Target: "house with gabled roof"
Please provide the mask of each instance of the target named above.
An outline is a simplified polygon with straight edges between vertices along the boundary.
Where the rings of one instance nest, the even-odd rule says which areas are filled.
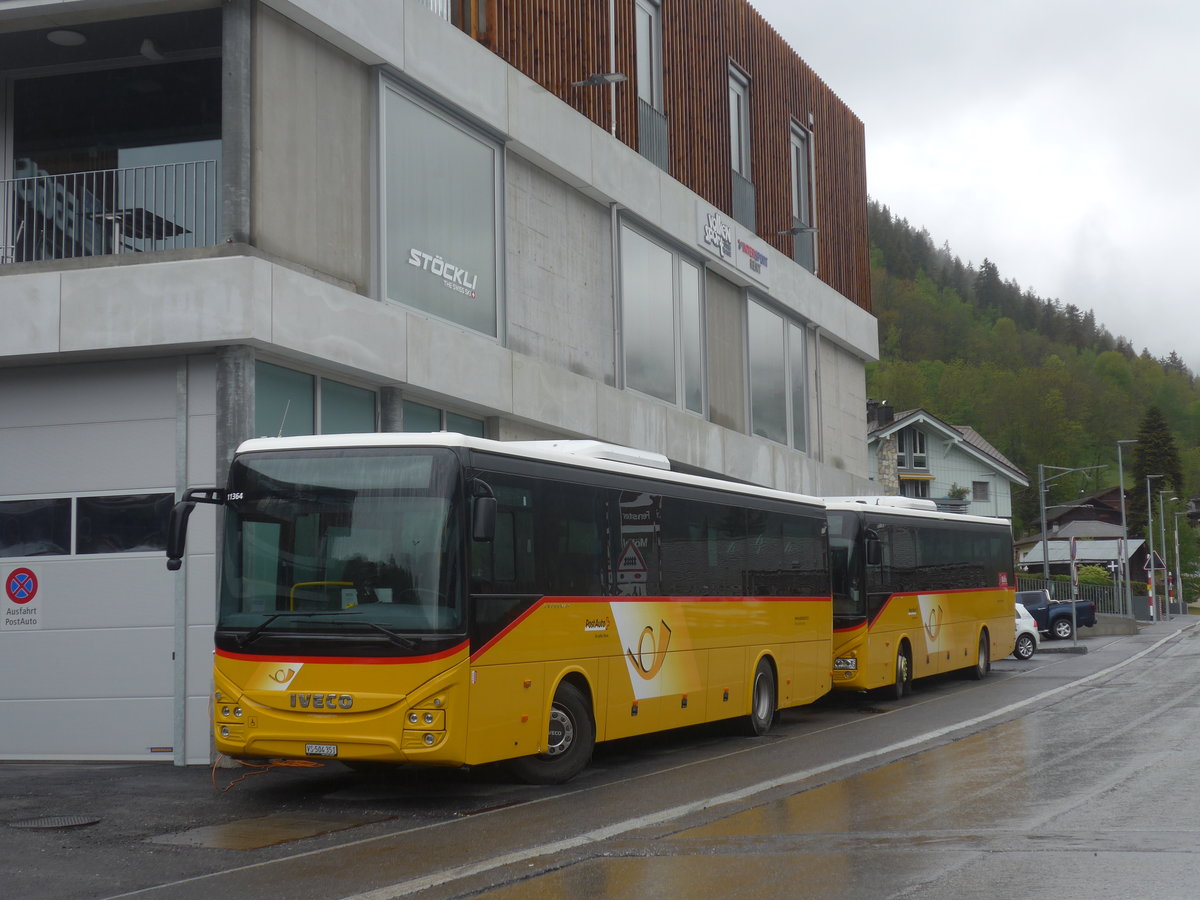
[[[942,508],[971,514],[1012,518],[1012,487],[1029,487],[1029,478],[971,426],[953,426],[921,408],[895,413],[887,405],[870,402],[868,406],[868,446],[870,470],[880,493],[932,499]]]

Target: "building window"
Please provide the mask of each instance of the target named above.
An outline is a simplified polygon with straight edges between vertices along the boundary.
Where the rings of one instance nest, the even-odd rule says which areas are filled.
[[[929,482],[925,480],[902,480],[900,484],[900,490],[901,496],[912,498],[929,498]]]
[[[422,433],[448,431],[481,438],[486,436],[484,420],[452,412],[407,400],[402,401],[403,432]]]
[[[373,391],[260,361],[255,364],[255,435],[265,437],[341,433],[375,432],[376,428],[376,397]]]
[[[791,149],[790,156],[792,195],[792,227],[797,231],[794,235],[793,260],[811,271],[816,272],[815,249],[816,233],[813,229],[812,196],[812,174],[810,150],[810,133],[793,121],[791,129]]]
[[[751,178],[750,167],[749,117],[749,81],[738,69],[729,68],[729,114],[731,157],[731,167],[735,173],[747,179]]]
[[[621,326],[626,386],[702,415],[705,409],[704,387],[702,267],[677,251],[649,238],[623,222],[620,233],[621,300]]]
[[[973,502],[990,502],[990,486],[988,482],[984,481],[972,481],[972,498]]]
[[[384,117],[382,157],[384,236],[384,290],[387,298],[489,336],[498,337],[499,310],[500,228],[501,148],[467,126],[387,85],[384,91]]]
[[[747,307],[748,358],[749,362],[751,426],[752,433],[803,451],[807,451],[807,362],[805,333],[802,327],[751,299]]]
[[[729,70],[729,115],[732,182],[732,214],[734,219],[752,231],[756,231],[756,196],[754,184],[751,180],[749,97],[750,84],[746,76],[739,70],[731,66]]]
[[[16,557],[69,554],[71,549],[72,502],[70,498],[52,498],[9,501],[0,502],[0,557]]]
[[[928,460],[926,446],[926,435],[914,427],[902,429],[898,434],[898,465],[902,468],[928,470]]]
[[[117,553],[160,552],[165,549],[168,516],[175,499],[172,492],[47,498],[6,501],[0,502],[0,557],[64,556]]]
[[[175,497],[169,493],[81,497],[76,498],[76,554],[87,554],[160,551],[166,548],[166,529],[168,517]]]
[[[635,5],[637,83],[638,98],[659,112],[663,111],[662,60],[662,24],[660,3],[655,0],[636,0]]]

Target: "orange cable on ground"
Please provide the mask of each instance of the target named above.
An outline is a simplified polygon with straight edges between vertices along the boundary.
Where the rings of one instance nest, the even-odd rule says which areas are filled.
[[[217,785],[216,776],[217,769],[222,759],[227,759],[223,754],[218,756],[211,769],[211,781],[214,789],[224,794],[241,782],[252,776],[264,774],[275,768],[315,768],[324,767],[324,763],[305,760],[283,760],[265,761],[261,763],[254,763],[241,760],[232,760],[239,765],[252,770],[234,779],[222,788]]]

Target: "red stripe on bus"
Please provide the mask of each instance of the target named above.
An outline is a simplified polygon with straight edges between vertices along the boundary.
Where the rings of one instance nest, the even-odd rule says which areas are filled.
[[[258,662],[277,662],[284,660],[306,663],[378,665],[408,665],[435,661],[447,658],[464,651],[469,644],[466,640],[446,650],[432,654],[410,657],[365,657],[343,656],[264,655],[239,653],[217,649],[214,655],[235,661]]]

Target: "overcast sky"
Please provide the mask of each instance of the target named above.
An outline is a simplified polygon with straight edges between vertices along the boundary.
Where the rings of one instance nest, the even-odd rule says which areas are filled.
[[[977,268],[985,257],[996,263],[1002,276],[1041,296],[1095,311],[1098,323],[1158,357],[1175,349],[1194,372],[1200,373],[1200,302],[1196,301],[1200,251],[1193,228],[1200,211],[1200,5],[1176,0],[989,0],[749,0],[865,124],[869,194]]]

